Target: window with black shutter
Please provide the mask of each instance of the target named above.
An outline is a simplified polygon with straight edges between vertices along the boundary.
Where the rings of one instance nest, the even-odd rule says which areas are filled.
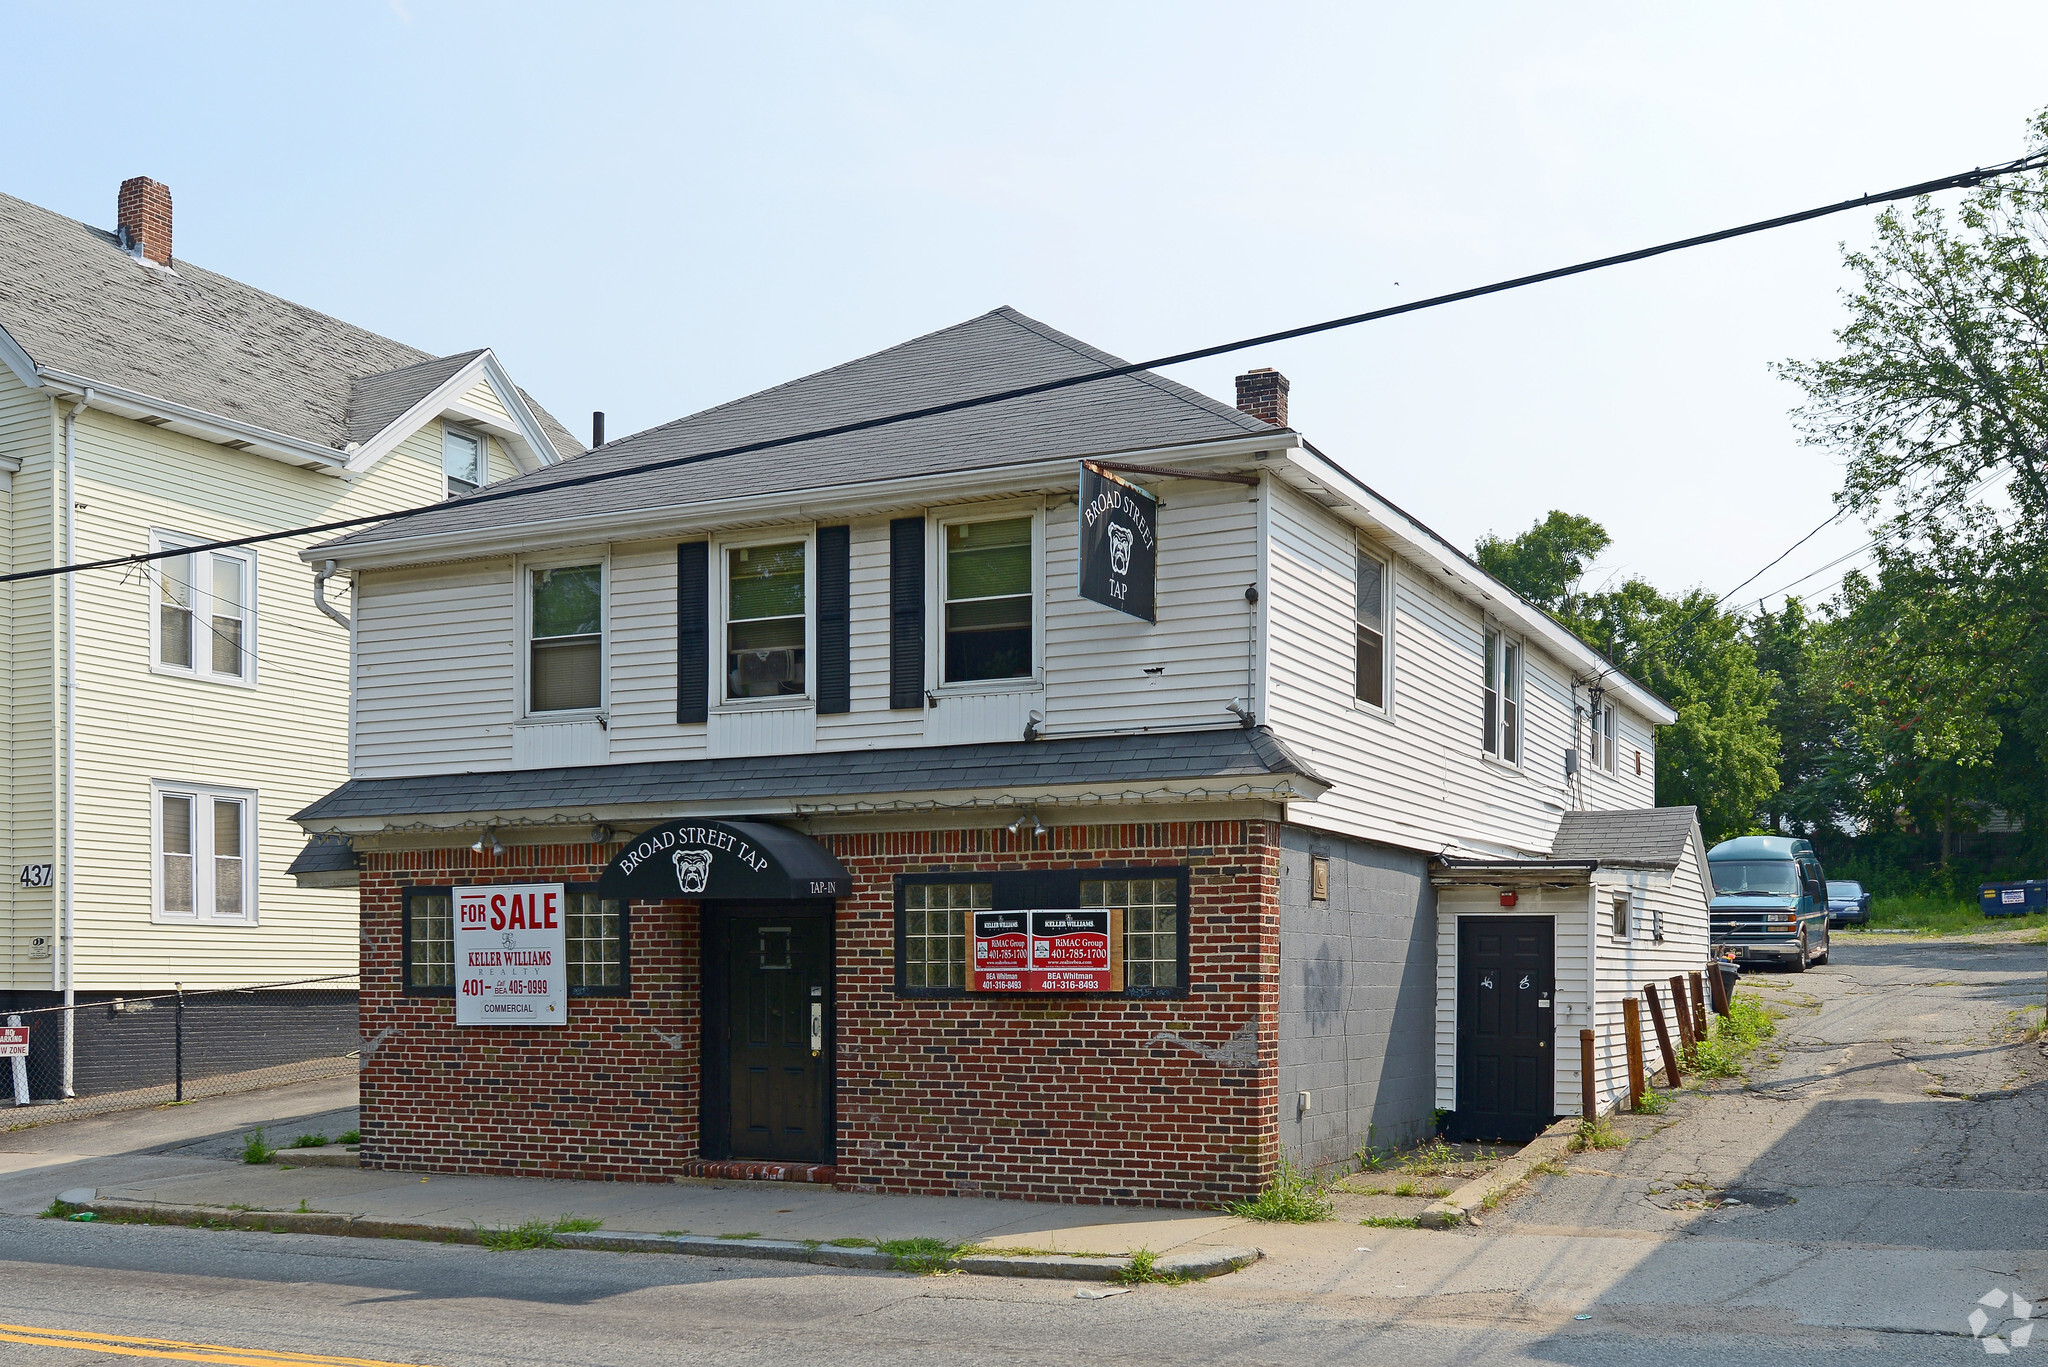
[[[677,720],[679,724],[702,724],[708,720],[710,647],[709,632],[709,569],[708,542],[692,542],[678,545],[677,648]]]
[[[890,525],[891,551],[890,576],[890,705],[892,709],[923,708],[925,700],[925,520],[921,517],[894,519]]]

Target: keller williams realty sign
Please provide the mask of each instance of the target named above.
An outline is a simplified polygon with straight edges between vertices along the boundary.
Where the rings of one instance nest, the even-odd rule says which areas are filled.
[[[1121,909],[1096,909],[992,911],[973,913],[973,943],[969,990],[980,992],[1087,992],[1120,991],[1124,988]]]
[[[461,887],[453,889],[455,912],[456,1025],[460,1026],[558,1026],[566,1024],[565,886],[558,883]]]

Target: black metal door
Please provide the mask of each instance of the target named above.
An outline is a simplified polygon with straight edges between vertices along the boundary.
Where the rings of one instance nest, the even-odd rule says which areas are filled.
[[[1554,921],[1547,917],[1466,916],[1459,919],[1458,951],[1456,1134],[1463,1139],[1526,1142],[1554,1119]]]
[[[810,904],[758,904],[707,909],[707,990],[706,1151],[709,1156],[799,1162],[831,1161],[833,926],[829,909]]]

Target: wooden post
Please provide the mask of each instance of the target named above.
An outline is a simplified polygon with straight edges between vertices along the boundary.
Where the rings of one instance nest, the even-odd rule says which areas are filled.
[[[1629,1093],[1629,1108],[1632,1113],[1638,1110],[1645,1090],[1644,1064],[1641,1029],[1641,1015],[1638,1001],[1633,995],[1623,1000],[1623,1010]]]
[[[1595,1031],[1590,1028],[1582,1028],[1580,1032],[1580,1053],[1582,1108],[1582,1120],[1592,1122],[1598,1115],[1595,1080]]]
[[[1720,969],[1718,962],[1712,962],[1709,969],[1708,978],[1714,1012],[1724,1017],[1730,1016],[1730,1000],[1724,975]]]
[[[1683,975],[1673,975],[1669,981],[1673,999],[1672,1006],[1683,1050],[1692,1048],[1697,1039],[1686,998],[1686,989]]]
[[[1696,970],[1689,974],[1693,1017],[1695,1022],[1697,1040],[1702,1042],[1708,1037],[1709,1029],[1708,1013],[1705,1001],[1702,974]]]
[[[1655,984],[1646,984],[1644,990],[1665,1068],[1667,1086],[1675,1088],[1681,1085],[1682,1079]]]

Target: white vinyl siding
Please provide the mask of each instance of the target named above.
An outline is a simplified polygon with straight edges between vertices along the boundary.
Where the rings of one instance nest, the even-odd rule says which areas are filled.
[[[521,640],[519,596],[515,562],[505,559],[405,571],[379,571],[359,575],[356,608],[355,773],[362,778],[511,767],[512,727],[517,714]]]

